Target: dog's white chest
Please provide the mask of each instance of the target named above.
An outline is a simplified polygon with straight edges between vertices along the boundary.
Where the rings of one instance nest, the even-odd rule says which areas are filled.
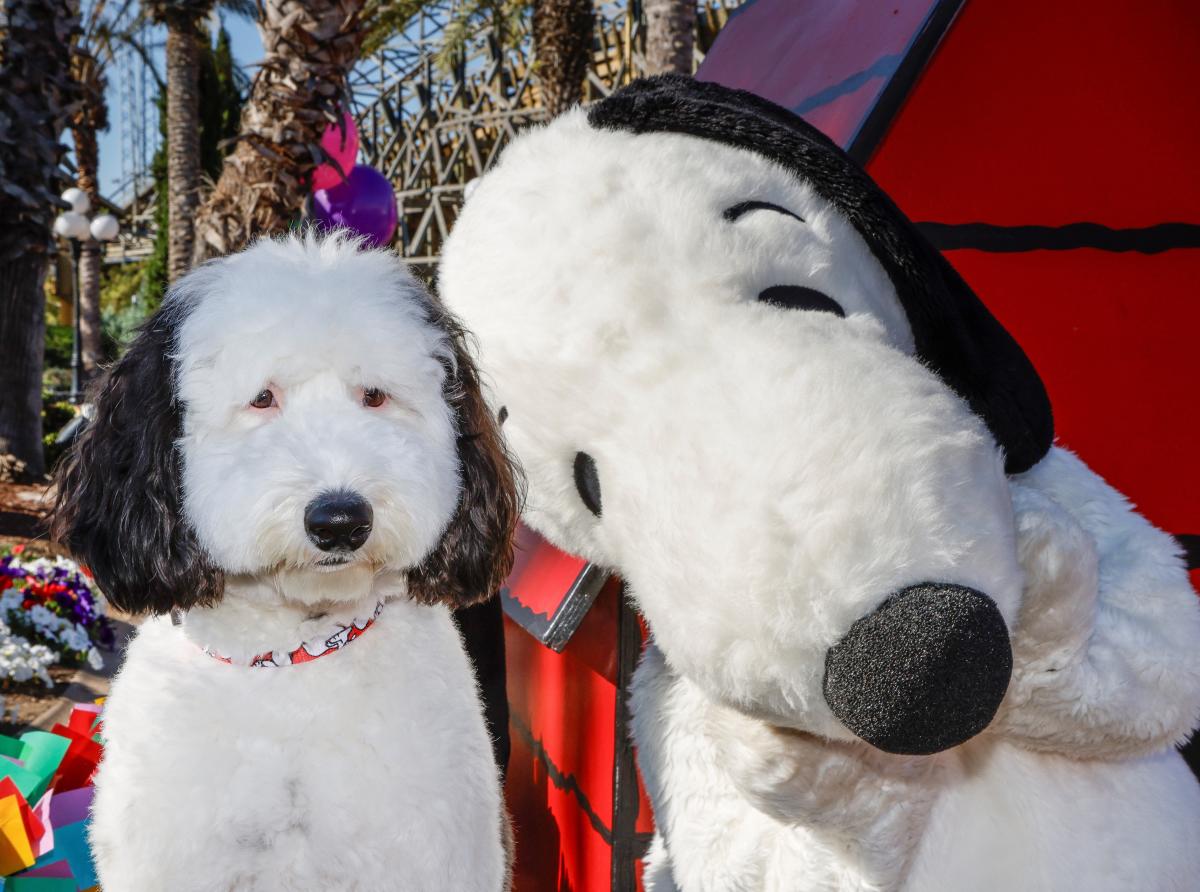
[[[467,661],[446,609],[394,603],[368,635],[332,657],[295,667],[248,669],[220,664],[199,652],[163,619],[149,622],[132,645],[106,710],[107,752],[98,777],[93,842],[105,890],[432,889],[496,890],[502,883],[499,788],[491,750]]]

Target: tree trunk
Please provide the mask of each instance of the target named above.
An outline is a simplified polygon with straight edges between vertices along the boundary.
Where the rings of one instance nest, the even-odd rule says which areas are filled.
[[[199,78],[204,38],[196,21],[180,16],[167,17],[167,120],[169,232],[168,237],[168,282],[173,281],[190,268],[194,251],[195,220],[200,201],[200,133]]]
[[[73,110],[77,90],[70,75],[69,43],[78,26],[77,10],[71,0],[1,0],[0,17],[6,24],[0,31],[0,118],[19,130],[19,140],[6,133],[0,140],[0,351],[0,472],[40,475],[45,470],[41,437],[41,400],[45,297],[42,289],[51,241],[51,222],[61,206],[59,164],[66,148],[58,142]]]
[[[678,73],[690,75],[693,71],[694,30],[696,22],[696,9],[695,0],[644,0],[643,5],[646,22],[646,58],[647,74]]]
[[[75,148],[77,174],[76,185],[88,195],[93,216],[101,211],[98,183],[98,155],[97,132],[107,126],[107,109],[104,96],[105,79],[95,58],[83,48],[76,47],[72,60],[72,71],[80,91],[80,103],[72,119],[71,129]],[[102,249],[96,240],[89,238],[83,242],[80,263],[81,308],[80,323],[82,363],[81,376],[84,384],[96,374],[101,358],[101,319],[100,296]]]
[[[582,101],[584,85],[593,45],[593,0],[535,0],[533,14],[533,29],[536,69],[544,106],[553,117]]]
[[[194,262],[240,250],[259,235],[280,233],[299,217],[310,187],[312,169],[322,160],[317,146],[328,122],[337,121],[345,104],[347,73],[357,60],[365,34],[360,18],[365,0],[260,0],[259,28],[266,56],[256,75],[242,114],[238,146],[225,160],[218,183],[198,215]]]
[[[0,342],[3,346],[3,360],[0,364],[0,479],[26,479],[44,473],[41,416],[41,382],[43,365],[45,304],[42,290],[47,258],[42,254],[29,254],[0,265]]]

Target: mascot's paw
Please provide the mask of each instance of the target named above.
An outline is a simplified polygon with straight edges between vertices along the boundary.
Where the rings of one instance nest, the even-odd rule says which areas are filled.
[[[1085,650],[1094,626],[1099,579],[1099,560],[1094,540],[1069,513],[1039,491],[1015,484],[1012,489],[1017,525],[1018,556],[1026,577],[1022,603],[1012,640],[1015,680],[1026,674],[1062,671],[1078,660]]]

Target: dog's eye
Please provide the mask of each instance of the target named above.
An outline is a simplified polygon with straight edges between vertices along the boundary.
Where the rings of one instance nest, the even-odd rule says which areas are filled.
[[[377,408],[381,406],[386,402],[387,394],[381,390],[376,388],[367,388],[363,390],[362,403],[365,407],[372,408]]]
[[[277,407],[278,404],[272,391],[268,388],[261,391],[249,402],[250,407],[257,409],[267,409]]]
[[[777,285],[766,288],[758,296],[758,300],[784,309],[788,309],[829,312],[841,317],[845,317],[845,312],[841,305],[825,294],[809,287],[788,285]]]

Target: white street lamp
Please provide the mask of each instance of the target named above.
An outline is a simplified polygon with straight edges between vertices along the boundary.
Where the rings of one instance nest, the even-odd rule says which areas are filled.
[[[86,193],[82,190],[75,187],[71,187],[64,191],[61,196],[63,200],[69,203],[72,207],[73,212],[80,215],[86,215],[90,208],[90,201]]]
[[[87,238],[89,231],[89,221],[83,214],[71,211],[59,215],[55,220],[54,229],[57,234],[63,237],[76,240]]]
[[[103,214],[91,220],[90,229],[91,236],[98,241],[110,241],[116,238],[119,232],[119,224],[117,219],[110,214]]]
[[[86,215],[90,208],[90,200],[83,190],[73,187],[64,191],[60,197],[71,206],[73,210],[57,215],[52,228],[56,234],[70,241],[72,252],[74,322],[73,333],[71,401],[77,405],[81,402],[81,332],[80,328],[81,300],[79,273],[79,263],[83,242],[91,238],[101,242],[114,240],[119,233],[119,224],[116,218],[110,214],[104,213],[89,221]]]

